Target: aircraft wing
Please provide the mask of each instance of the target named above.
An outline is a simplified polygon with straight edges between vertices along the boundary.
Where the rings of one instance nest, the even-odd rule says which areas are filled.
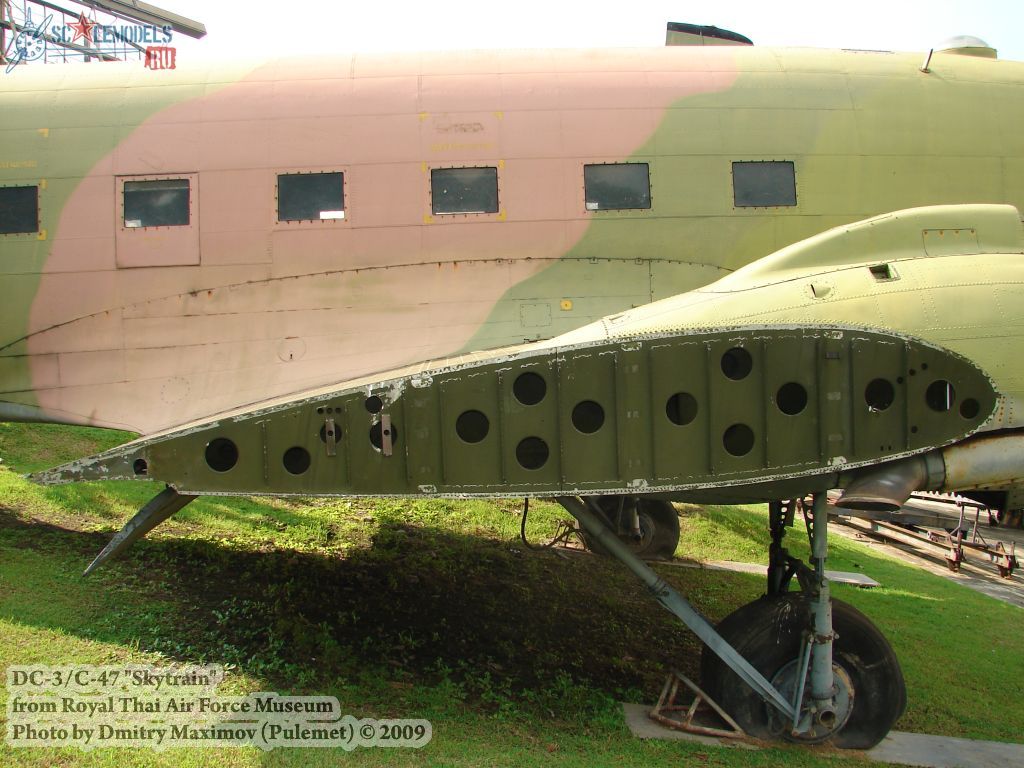
[[[839,504],[860,509],[893,508],[915,489],[1008,487],[1024,470],[998,456],[1020,456],[1017,431],[1024,378],[1007,362],[1024,336],[1024,322],[997,298],[1012,291],[1024,275],[1020,215],[1013,207],[978,205],[911,209],[840,227],[767,257],[708,287],[616,315],[549,341],[426,363],[347,384],[303,392],[146,437],[104,453],[35,475],[43,484],[98,479],[156,479],[183,495],[540,496],[645,494],[666,498],[731,502],[792,498],[841,486],[847,490]],[[972,434],[999,431],[969,443]],[[956,322],[946,315],[956,300]]]
[[[554,341],[385,375],[370,383],[312,392],[130,443],[106,453],[38,475],[42,482],[97,479],[157,479],[188,495],[228,494],[442,496],[481,496],[649,493],[771,485],[797,480],[826,488],[837,486],[837,472],[915,455],[967,437],[989,419],[998,398],[987,375],[966,358],[912,337],[847,326],[773,324],[650,334],[569,344]],[[910,366],[929,371],[978,404],[972,419],[956,413],[932,414],[925,400],[925,380],[902,375]],[[872,410],[853,395],[872,381],[893,381],[892,406]]]

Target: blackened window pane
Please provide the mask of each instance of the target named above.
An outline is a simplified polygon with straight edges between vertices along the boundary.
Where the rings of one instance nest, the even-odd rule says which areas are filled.
[[[585,198],[587,210],[637,209],[649,209],[651,205],[649,167],[647,163],[624,163],[618,164],[584,165]]]
[[[344,218],[344,181],[342,172],[329,173],[283,174],[278,176],[278,221],[284,221],[335,219]]]
[[[190,224],[190,183],[188,179],[163,179],[159,180],[124,182],[124,226],[129,228],[167,226],[181,226]]]
[[[732,162],[734,193],[734,202],[736,207],[757,207],[796,206],[795,174],[794,163],[790,161],[757,161],[753,162]]]
[[[431,174],[431,188],[432,210],[434,214],[459,213],[494,213],[498,211],[498,197],[497,168],[491,167],[432,169]]]
[[[38,231],[38,186],[21,186],[17,187],[0,187],[0,234],[34,233]]]

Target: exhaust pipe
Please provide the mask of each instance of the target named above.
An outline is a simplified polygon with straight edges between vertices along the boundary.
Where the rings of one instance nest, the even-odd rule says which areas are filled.
[[[973,439],[948,447],[942,451],[945,474],[942,490],[974,489],[1018,483],[1024,480],[1024,434],[1012,433],[990,435]]]
[[[933,490],[952,491],[1003,487],[1016,483],[1024,483],[1024,434],[1010,433],[978,437],[929,453],[871,468],[855,476],[836,502],[837,507],[865,512],[886,513],[896,512],[906,503],[912,492],[919,490]]]
[[[941,487],[945,476],[945,468],[940,452],[935,451],[925,454],[872,468],[854,478],[836,502],[835,506],[845,509],[879,513],[891,513],[900,510],[914,491]]]

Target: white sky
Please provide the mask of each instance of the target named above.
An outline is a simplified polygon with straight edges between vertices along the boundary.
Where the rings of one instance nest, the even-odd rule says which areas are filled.
[[[207,24],[208,36],[197,43],[176,35],[179,57],[215,58],[357,51],[498,48],[663,46],[666,21],[716,25],[748,36],[756,45],[925,51],[950,36],[967,34],[979,37],[998,49],[1000,58],[1024,60],[1024,2],[1020,0],[860,0],[851,3],[833,0],[722,0],[700,3],[634,0],[583,1],[579,0],[515,0],[503,3],[492,0],[308,0],[301,2],[254,0],[152,0],[156,4]]]

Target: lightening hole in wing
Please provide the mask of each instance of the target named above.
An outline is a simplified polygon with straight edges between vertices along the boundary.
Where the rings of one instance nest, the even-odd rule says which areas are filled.
[[[753,366],[753,362],[750,353],[740,347],[733,347],[723,354],[721,361],[721,367],[722,371],[727,378],[737,381],[744,379],[750,374]]]
[[[364,404],[367,411],[372,414],[379,413],[383,407],[382,399],[378,395],[374,395],[367,398]]]
[[[378,451],[382,451],[384,432],[380,421],[375,421],[370,429],[369,438],[372,446]],[[397,445],[399,434],[397,427],[393,424],[390,425],[390,435],[392,446]]]
[[[205,452],[205,460],[209,467],[216,472],[226,472],[232,469],[237,463],[239,456],[238,449],[234,442],[227,438],[219,437],[207,444]]]
[[[871,410],[878,411],[883,411],[889,408],[893,404],[895,397],[895,390],[891,382],[886,379],[880,378],[876,378],[866,386],[864,395],[866,403]]]
[[[806,389],[800,384],[796,382],[790,382],[781,386],[776,394],[776,403],[778,407],[784,414],[791,415],[796,415],[802,412],[806,407],[808,400],[808,395]]]
[[[739,458],[749,453],[753,447],[754,443],[754,433],[750,427],[741,423],[730,426],[723,435],[723,445],[728,453]]]
[[[980,412],[980,404],[975,398],[967,398],[961,402],[960,409],[960,413],[963,418],[970,420],[972,420],[976,418]]]
[[[574,408],[571,416],[574,427],[583,434],[591,434],[597,432],[603,425],[605,419],[605,415],[603,407],[595,401],[585,400],[577,404]]]
[[[309,452],[304,448],[300,446],[295,446],[288,449],[283,455],[282,462],[286,470],[291,474],[296,475],[300,475],[304,473],[309,469],[311,462],[311,458]]]
[[[698,404],[696,400],[690,393],[684,392],[678,392],[669,397],[666,403],[666,415],[671,422],[679,426],[684,426],[693,422],[697,415],[698,411]]]
[[[486,415],[477,410],[468,410],[459,415],[456,421],[456,431],[459,437],[464,441],[468,443],[478,443],[485,439],[489,432],[489,421]]]
[[[933,411],[940,412],[947,412],[952,409],[955,399],[955,391],[951,383],[945,380],[940,379],[931,383],[926,390],[925,395],[926,403]]]
[[[321,426],[319,434],[320,440],[326,444],[330,438],[335,443],[340,442],[342,435],[341,428],[336,422],[332,430],[328,430],[327,423]]]
[[[541,469],[547,461],[549,456],[549,449],[546,443],[539,437],[531,436],[520,441],[516,448],[516,456],[517,460],[522,467],[529,470]]]
[[[524,405],[535,405],[541,402],[546,394],[546,382],[539,374],[532,372],[525,372],[517,377],[513,385],[513,394],[520,403]]]

